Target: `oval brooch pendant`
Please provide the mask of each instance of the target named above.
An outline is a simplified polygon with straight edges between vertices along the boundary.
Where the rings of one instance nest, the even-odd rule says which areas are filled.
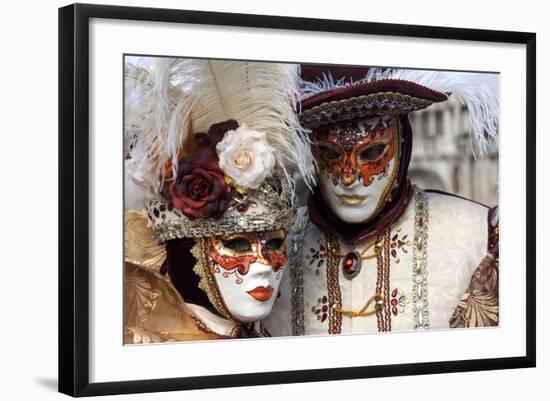
[[[345,277],[350,280],[357,276],[360,273],[362,265],[362,261],[361,257],[358,252],[350,252],[345,255],[342,262],[342,270]]]

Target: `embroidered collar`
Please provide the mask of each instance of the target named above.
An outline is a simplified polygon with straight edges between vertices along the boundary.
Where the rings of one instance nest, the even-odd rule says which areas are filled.
[[[241,329],[240,325],[232,321],[223,318],[214,314],[205,308],[196,304],[186,303],[186,307],[190,310],[194,322],[200,330],[211,334],[215,334],[224,337],[236,338],[240,336]]]

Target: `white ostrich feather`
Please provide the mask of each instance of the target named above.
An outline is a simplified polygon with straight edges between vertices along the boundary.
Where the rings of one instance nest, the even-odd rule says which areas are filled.
[[[295,109],[298,97],[299,81],[297,66],[271,63],[244,62],[191,59],[157,58],[148,68],[129,66],[126,70],[126,109],[127,135],[135,136],[132,150],[130,167],[134,178],[147,186],[152,197],[159,191],[165,164],[172,160],[175,176],[178,155],[190,133],[206,132],[212,124],[232,119],[253,129],[267,134],[268,141],[276,150],[275,155],[276,163],[292,182],[292,172],[299,173],[309,185],[315,182],[310,169],[312,159],[307,132],[300,126]]]
[[[467,107],[469,113],[470,127],[470,135],[474,152],[477,156],[486,154],[494,150],[498,145],[498,138],[500,107],[499,101],[500,91],[498,74],[486,73],[480,73],[418,70],[370,68],[365,78],[359,81],[349,82],[342,80],[336,81],[328,74],[316,82],[304,82],[301,93],[301,99],[308,98],[316,94],[332,89],[340,88],[360,82],[369,82],[384,79],[398,79],[411,81],[437,91],[453,95]]]

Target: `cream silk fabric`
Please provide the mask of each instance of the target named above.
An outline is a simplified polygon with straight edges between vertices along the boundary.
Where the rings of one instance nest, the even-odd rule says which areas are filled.
[[[449,321],[460,299],[468,287],[472,274],[486,254],[488,233],[487,208],[476,203],[448,195],[426,192],[429,210],[428,242],[427,246],[428,260],[428,305],[430,329],[449,329]],[[299,214],[297,226],[302,218],[305,228],[300,258],[303,274],[303,300],[304,334],[329,334],[329,315],[323,320],[323,307],[328,296],[327,273],[327,259],[323,257],[322,246],[327,249],[325,236],[308,219],[307,212],[303,207]],[[413,267],[413,251],[415,204],[414,197],[403,215],[392,225],[390,237],[394,243],[395,255],[390,256],[389,292],[395,294],[397,314],[391,313],[391,331],[414,331],[414,318],[412,310]],[[361,272],[351,280],[345,278],[340,267],[338,277],[343,309],[358,310],[375,294],[377,275],[377,258],[363,260]],[[292,273],[287,271],[283,279],[279,297],[270,316],[263,323],[273,336],[292,335]],[[365,333],[378,331],[376,315],[357,317],[342,316],[341,333]],[[355,250],[360,252],[364,247],[364,243],[353,248],[340,242],[340,254]],[[292,252],[292,242],[288,250]],[[288,239],[292,241],[293,235]]]

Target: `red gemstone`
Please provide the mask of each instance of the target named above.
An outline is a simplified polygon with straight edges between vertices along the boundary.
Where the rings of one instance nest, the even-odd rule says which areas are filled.
[[[237,206],[236,208],[238,212],[243,213],[247,211],[249,207],[250,206],[246,203],[242,203],[238,205]]]
[[[391,305],[395,307],[397,304],[398,303],[396,299],[395,298],[390,301]]]
[[[396,306],[392,307],[392,313],[395,315],[399,314],[398,313],[398,311],[396,307],[394,307]]]
[[[359,256],[356,252],[349,252],[344,258],[343,263],[343,267],[342,265],[344,275],[348,278],[352,278],[356,276],[359,272],[361,267],[361,260]]]
[[[391,294],[392,297],[396,297],[398,292],[397,288],[393,290]]]

